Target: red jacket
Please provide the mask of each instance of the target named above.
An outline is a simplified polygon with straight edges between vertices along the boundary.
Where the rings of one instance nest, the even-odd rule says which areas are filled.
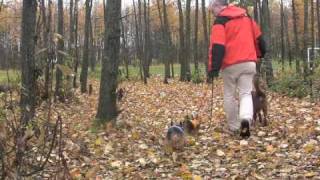
[[[262,38],[262,34],[260,29],[256,22],[249,17],[244,9],[234,6],[230,5],[221,11],[217,17],[212,27],[211,31],[210,40],[209,55],[208,72],[212,71],[210,70],[218,71],[227,67],[231,65],[243,62],[252,61],[256,62],[258,57],[263,57],[265,53],[265,44]]]

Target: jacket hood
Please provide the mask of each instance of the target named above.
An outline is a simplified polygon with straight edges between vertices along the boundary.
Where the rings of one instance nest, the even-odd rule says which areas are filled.
[[[218,16],[225,16],[230,18],[234,18],[244,16],[246,16],[247,12],[246,14],[246,10],[239,7],[237,7],[233,5],[230,5],[228,6],[220,12]]]

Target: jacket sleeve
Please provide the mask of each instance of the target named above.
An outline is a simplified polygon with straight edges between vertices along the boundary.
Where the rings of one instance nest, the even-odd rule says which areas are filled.
[[[209,54],[208,67],[208,72],[213,71],[219,71],[221,67],[225,53],[225,31],[224,26],[223,24],[215,23],[212,27],[211,31],[210,40]]]

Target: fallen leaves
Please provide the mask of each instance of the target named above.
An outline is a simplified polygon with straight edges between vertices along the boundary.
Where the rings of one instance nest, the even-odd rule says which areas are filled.
[[[192,179],[196,180],[209,179],[279,179],[287,177],[295,179],[297,177],[314,178],[320,176],[318,169],[320,164],[319,153],[320,131],[320,113],[315,104],[307,103],[301,100],[282,97],[274,93],[268,93],[270,102],[269,117],[269,126],[260,128],[259,121],[252,131],[252,137],[246,140],[239,140],[237,136],[232,136],[220,130],[225,121],[225,114],[223,110],[223,103],[222,84],[220,80],[215,83],[213,111],[213,116],[210,120],[210,109],[211,85],[186,83],[175,80],[166,85],[159,83],[161,79],[151,78],[147,86],[140,82],[125,82],[120,85],[128,91],[119,105],[124,111],[120,114],[115,125],[109,123],[102,130],[90,131],[94,115],[95,117],[98,95],[96,90],[93,96],[79,95],[79,102],[71,105],[71,110],[66,113],[66,127],[68,131],[65,148],[69,159],[72,178],[123,179]],[[201,121],[199,136],[187,136],[187,144],[183,151],[174,151],[165,145],[165,133],[171,121],[176,123],[182,120],[185,115],[190,115],[195,113]],[[84,142],[88,146],[83,146],[77,141]],[[98,87],[98,83],[94,82],[94,87]]]

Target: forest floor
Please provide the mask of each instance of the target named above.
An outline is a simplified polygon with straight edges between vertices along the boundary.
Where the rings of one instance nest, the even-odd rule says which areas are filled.
[[[146,179],[246,179],[261,179],[320,178],[320,104],[311,103],[303,100],[289,98],[268,91],[269,109],[269,123],[268,127],[255,126],[249,139],[241,141],[239,137],[226,134],[221,131],[221,127],[225,122],[225,116],[223,110],[223,88],[221,80],[214,83],[213,102],[213,118],[210,120],[211,85],[187,83],[171,80],[168,85],[163,84],[161,79],[154,77],[149,80],[148,85],[135,81],[122,82],[119,86],[125,89],[124,99],[117,104],[123,111],[118,117],[116,126],[107,125],[102,129],[93,128],[93,123],[97,107],[99,85],[97,81],[91,80],[95,90],[92,95],[82,95],[77,91],[77,100],[66,105],[60,104],[55,107],[64,109],[62,113],[66,136],[65,154],[72,177],[78,179]],[[202,122],[199,134],[195,136],[187,136],[188,142],[183,151],[169,152],[164,148],[163,141],[171,120],[175,122],[183,120],[184,116],[192,113],[196,112]]]

